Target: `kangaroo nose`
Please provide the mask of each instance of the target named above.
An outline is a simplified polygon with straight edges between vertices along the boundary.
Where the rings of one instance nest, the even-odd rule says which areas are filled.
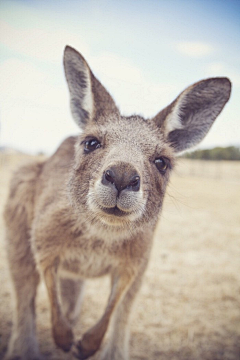
[[[140,177],[136,172],[135,170],[131,168],[129,169],[128,170],[126,166],[120,167],[113,166],[105,171],[103,174],[102,181],[103,185],[109,186],[113,186],[117,189],[118,193],[125,189],[129,191],[139,191],[140,187]]]

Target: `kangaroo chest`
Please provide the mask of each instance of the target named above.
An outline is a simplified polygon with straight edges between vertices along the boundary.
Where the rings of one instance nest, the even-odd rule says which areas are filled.
[[[61,255],[60,260],[60,266],[59,270],[62,277],[80,278],[92,278],[102,276],[106,274],[111,273],[117,267],[121,266],[121,257],[119,251],[116,249],[112,249],[99,240],[91,241],[87,241],[78,245],[76,244],[67,248]]]

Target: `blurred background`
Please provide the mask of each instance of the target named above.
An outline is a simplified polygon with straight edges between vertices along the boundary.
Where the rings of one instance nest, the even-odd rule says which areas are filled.
[[[240,186],[240,106],[240,0],[124,0],[118,1],[102,0],[68,1],[40,0],[0,0],[0,215],[7,197],[10,179],[16,167],[28,161],[36,160],[44,161],[45,156],[52,153],[64,138],[79,131],[71,117],[69,106],[69,96],[62,66],[63,49],[67,43],[83,54],[95,74],[109,91],[124,115],[138,113],[147,117],[153,116],[172,101],[183,89],[195,82],[208,77],[227,76],[231,79],[233,86],[231,98],[197,151],[179,159],[167,190],[160,225],[156,230],[155,239],[150,261],[141,290],[135,305],[131,322],[130,359],[135,360],[240,360]],[[12,324],[11,290],[5,248],[3,219],[0,218],[0,359],[4,358]],[[109,284],[107,278],[88,281],[80,320],[75,327],[76,340],[101,317],[109,294]],[[51,334],[49,303],[45,287],[41,285],[38,293],[37,304],[37,324],[40,349],[46,360],[74,360],[73,354],[65,354],[55,347]]]
[[[116,1],[106,0],[70,1],[0,0],[0,98],[1,146],[13,147],[21,151],[33,153],[39,152],[52,153],[65,136],[78,132],[77,126],[72,122],[69,106],[69,99],[63,71],[62,61],[63,51],[66,44],[76,48],[87,60],[95,74],[114,97],[123,114],[137,113],[150,118],[172,101],[187,86],[206,77],[228,76],[234,85],[231,99],[209,134],[200,147],[205,148],[219,146],[240,145],[239,115],[240,93],[240,0],[192,0],[129,0]]]

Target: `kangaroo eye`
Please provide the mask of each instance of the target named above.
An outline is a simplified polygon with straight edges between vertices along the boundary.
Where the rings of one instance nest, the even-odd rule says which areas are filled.
[[[169,166],[169,162],[168,159],[167,159],[163,157],[158,157],[160,158],[156,158],[154,162],[156,166],[160,173],[164,174]]]
[[[101,143],[95,138],[91,138],[93,139],[86,140],[84,143],[84,152],[87,153],[91,152],[101,147]]]

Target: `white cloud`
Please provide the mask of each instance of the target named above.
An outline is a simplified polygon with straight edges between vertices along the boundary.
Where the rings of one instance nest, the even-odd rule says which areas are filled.
[[[199,58],[204,57],[212,53],[213,52],[213,48],[210,44],[203,42],[191,41],[183,41],[176,44],[176,49],[181,53],[187,56],[195,58]]]
[[[8,146],[27,152],[35,153],[41,151],[52,153],[57,147],[63,139],[70,135],[79,133],[79,131],[70,116],[67,106],[66,106],[61,109],[51,109],[34,105],[30,105],[22,104],[21,101],[18,101],[10,108],[1,107],[1,115],[4,120],[1,127],[1,136],[3,140],[1,143],[4,146]]]
[[[146,117],[153,116],[172,101],[174,96],[178,95],[177,90],[177,86],[172,84],[166,83],[160,84],[150,80],[144,72],[144,70],[138,67],[126,57],[117,55],[110,53],[104,53],[98,56],[90,57],[89,62],[90,67],[94,70],[95,75],[97,76],[113,97],[120,109],[124,115],[130,115],[134,113],[142,115]]]
[[[19,98],[24,99],[30,101],[35,101],[40,102],[42,97],[45,93],[44,89],[44,85],[47,81],[47,74],[40,70],[30,62],[24,62],[14,58],[12,58],[0,64],[0,81],[1,85],[0,90],[0,94],[1,100],[5,102],[9,99],[15,99]]]
[[[89,60],[91,66],[95,68],[98,73],[101,73],[102,76],[110,78],[114,78],[116,81],[125,79],[125,82],[133,83],[137,83],[141,82],[143,78],[143,74],[141,69],[137,68],[135,65],[130,62],[128,58],[111,53],[102,53],[99,56],[93,57]]]
[[[21,54],[35,59],[47,61],[55,63],[60,61],[65,45],[70,45],[72,44],[80,48],[83,53],[88,54],[89,52],[88,48],[80,36],[72,33],[53,24],[44,28],[16,28],[1,20],[0,27],[0,43],[4,44],[7,47]]]
[[[24,151],[30,151],[32,152],[42,150],[52,152],[63,138],[70,134],[78,132],[78,130],[71,118],[67,90],[63,81],[63,86],[54,86],[50,80],[48,73],[42,71],[32,64],[28,62],[21,61],[17,59],[10,59],[1,64],[0,69],[0,96],[1,126],[1,140],[2,145],[11,146]]]

